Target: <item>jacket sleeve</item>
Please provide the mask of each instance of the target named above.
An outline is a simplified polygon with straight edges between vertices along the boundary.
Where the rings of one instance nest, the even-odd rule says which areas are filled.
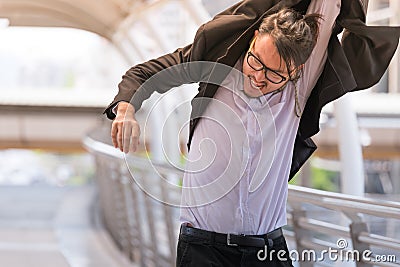
[[[115,115],[113,109],[117,103],[121,101],[130,102],[134,107],[136,111],[139,110],[143,102],[150,97],[153,92],[163,93],[172,88],[184,84],[196,82],[200,79],[199,72],[190,67],[190,62],[197,61],[201,59],[205,48],[202,27],[197,31],[194,43],[178,49],[176,51],[134,66],[127,71],[123,76],[121,81],[118,86],[119,91],[110,105],[106,108],[104,112],[109,119],[114,119]]]
[[[342,47],[357,85],[353,90],[359,90],[369,88],[378,82],[388,67],[391,60],[397,48],[400,35],[400,27],[376,26],[368,26],[365,24],[366,18],[366,6],[365,1],[342,1],[342,9],[337,22],[345,29],[342,39]]]
[[[319,119],[323,106],[349,92],[368,88],[378,82],[386,70],[395,51],[398,45],[400,31],[400,27],[376,26],[367,26],[365,23],[366,19],[365,6],[364,1],[346,1],[341,1],[341,10],[336,22],[331,39],[328,46],[328,57],[323,71],[311,93],[307,101],[300,123],[299,128],[304,138],[310,137],[316,134],[319,130]],[[342,42],[339,41],[336,35],[344,30]]]
[[[400,34],[400,27],[367,26],[360,21],[354,21],[344,20],[340,23],[345,29],[342,40],[343,49],[353,74],[357,87],[352,90],[360,90],[369,88],[379,82],[379,81],[387,69],[398,45]]]

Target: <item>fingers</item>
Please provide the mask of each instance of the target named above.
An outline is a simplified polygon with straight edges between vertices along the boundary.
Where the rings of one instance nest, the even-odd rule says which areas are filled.
[[[119,147],[117,139],[118,131],[119,133],[118,128],[118,123],[117,125],[116,121],[113,121],[111,128],[111,134],[112,142],[115,148],[118,148]]]
[[[134,116],[135,112],[134,107],[130,103],[126,102],[119,102],[117,108],[117,112],[116,117],[112,123],[111,132],[112,141],[115,148],[119,148],[123,152],[127,153],[130,151],[135,152],[137,149],[139,143],[140,129],[139,125]]]
[[[126,153],[130,152],[129,151],[131,138],[132,129],[132,125],[129,123],[124,123],[122,127],[122,139],[121,137],[122,143],[120,143],[120,147],[122,146],[123,149],[121,150]]]
[[[139,125],[135,119],[131,119],[117,120],[117,119],[112,123],[111,132],[112,142],[115,148],[119,148],[123,152],[127,153],[131,151],[131,152],[135,152],[137,149],[139,144],[140,130]]]
[[[140,129],[139,125],[138,123],[134,123],[132,126],[131,131],[131,144],[130,148],[132,152],[135,152],[137,149],[139,145]]]

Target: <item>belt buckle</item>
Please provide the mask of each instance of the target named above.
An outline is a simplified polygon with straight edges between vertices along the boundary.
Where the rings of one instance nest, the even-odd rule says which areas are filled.
[[[235,243],[231,243],[231,235],[229,232],[227,235],[227,245],[230,246],[237,246],[239,245]]]

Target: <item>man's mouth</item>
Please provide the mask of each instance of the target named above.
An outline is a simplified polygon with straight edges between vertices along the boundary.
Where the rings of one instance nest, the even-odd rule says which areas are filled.
[[[262,91],[261,90],[265,85],[265,83],[256,83],[253,79],[253,78],[249,76],[248,78],[249,78],[250,85],[255,89]]]

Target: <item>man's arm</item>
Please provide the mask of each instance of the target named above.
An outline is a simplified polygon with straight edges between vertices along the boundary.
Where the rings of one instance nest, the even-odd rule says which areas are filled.
[[[336,19],[339,14],[341,5],[341,0],[312,0],[307,11],[308,14],[317,13],[322,15],[322,19],[320,22],[318,39],[312,53],[304,66],[302,79],[300,79],[299,94],[306,100],[310,94],[323,70],[327,56],[327,49],[328,45]]]
[[[135,66],[128,70],[123,77],[122,81],[118,85],[119,91],[113,101],[104,112],[108,118],[113,119],[111,130],[111,136],[114,147],[118,148],[123,152],[127,153],[130,151],[135,152],[139,144],[140,128],[135,116],[135,112],[139,109],[144,101],[150,97],[152,93],[156,91],[162,93],[171,88],[187,83],[191,80],[188,76],[183,67],[179,67],[180,64],[190,61],[191,48],[191,44],[174,52]],[[179,66],[173,71],[167,71],[173,66]]]
[[[150,97],[153,92],[163,93],[172,88],[183,84],[195,82],[200,78],[196,76],[201,72],[192,69],[188,63],[195,61],[201,60],[204,50],[203,25],[197,32],[193,44],[178,49],[174,52],[135,66],[128,70],[118,86],[119,92],[111,103],[104,112],[109,119],[113,119],[111,134],[112,140],[115,147],[126,153],[130,151],[136,151],[139,142],[140,128],[135,118],[135,113],[141,106],[143,102]]]
[[[105,111],[106,115],[111,119],[114,119],[115,115],[112,110],[115,106],[115,104],[121,101],[129,102],[134,106],[135,110],[139,110],[143,101],[149,98],[152,93],[156,91],[161,93],[171,88],[181,85],[185,80],[183,77],[176,75],[167,80],[161,81],[155,87],[151,88],[148,86],[143,86],[143,84],[156,74],[172,66],[175,66],[187,62],[191,59],[191,50],[192,44],[185,47],[178,49],[174,52],[132,67],[126,72],[118,86],[118,93],[112,102]]]

